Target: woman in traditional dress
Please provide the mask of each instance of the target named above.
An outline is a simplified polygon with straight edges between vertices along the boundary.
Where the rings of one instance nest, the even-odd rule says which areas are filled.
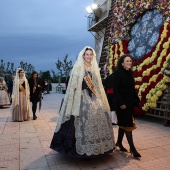
[[[70,77],[67,89],[61,109],[56,129],[50,147],[55,150],[63,154],[72,156],[83,157],[92,157],[112,152],[115,146],[112,125],[109,115],[110,108],[105,94],[100,75],[99,69],[97,64],[95,51],[90,47],[85,47],[79,54],[78,58],[73,68],[72,73]]]
[[[5,105],[10,105],[10,102],[8,94],[7,86],[5,81],[3,77],[0,77],[0,107],[7,106]]]
[[[30,110],[31,112],[30,105],[30,101],[29,97],[30,97],[29,85],[27,80],[25,76],[24,70],[20,68],[17,68],[13,86],[12,101],[12,107],[11,105],[12,113],[12,120],[15,121],[25,121],[29,120],[30,116]]]
[[[140,101],[135,89],[134,83],[134,79],[133,74],[131,70],[132,64],[132,60],[130,55],[124,55],[120,57],[118,62],[117,69],[113,74],[112,79],[113,83],[114,95],[115,107],[118,120],[118,124],[119,128],[118,133],[118,137],[117,141],[116,146],[120,148],[121,151],[127,152],[127,149],[123,147],[122,142],[124,134],[126,134],[126,137],[130,147],[130,151],[134,157],[141,157],[141,156],[137,151],[134,145],[133,141],[132,132],[136,127],[135,121],[134,118],[134,108],[135,106],[139,106]]]

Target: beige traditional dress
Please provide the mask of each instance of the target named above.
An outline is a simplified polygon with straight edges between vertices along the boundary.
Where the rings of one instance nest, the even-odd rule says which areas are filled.
[[[6,84],[4,80],[0,80],[3,82],[0,82],[0,106],[3,106],[10,105],[10,102],[9,98]]]
[[[12,111],[12,120],[15,121],[25,121],[29,120],[30,116],[30,111],[31,111],[30,107],[29,92],[29,87],[27,79],[26,80],[25,75],[21,80],[17,75],[14,81],[14,85],[12,97],[12,107],[11,105]]]

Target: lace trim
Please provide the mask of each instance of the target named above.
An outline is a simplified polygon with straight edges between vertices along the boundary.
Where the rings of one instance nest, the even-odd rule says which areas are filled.
[[[75,123],[76,135],[75,133],[76,139],[76,147],[77,153],[81,155],[86,154],[89,156],[92,155],[96,155],[103,154],[108,151],[113,149],[114,145],[113,130],[112,131],[111,121],[107,112],[100,99],[96,98],[94,94],[91,99],[87,92],[87,90],[83,90],[82,93],[80,116],[75,118]]]

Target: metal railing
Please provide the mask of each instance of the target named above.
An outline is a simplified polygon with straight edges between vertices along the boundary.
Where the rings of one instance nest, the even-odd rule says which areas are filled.
[[[111,0],[106,0],[103,4],[99,5],[98,8],[93,11],[93,13],[89,14],[87,17],[87,29],[91,28],[91,27],[99,22],[106,17],[107,17],[110,9],[111,4]],[[100,13],[100,17],[99,15]]]

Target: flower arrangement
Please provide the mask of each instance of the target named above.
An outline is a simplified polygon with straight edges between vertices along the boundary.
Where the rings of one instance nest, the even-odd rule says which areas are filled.
[[[121,40],[126,40],[128,41],[130,39],[129,32],[131,28],[131,27],[141,14],[148,10],[155,9],[159,10],[162,14],[165,21],[168,21],[170,18],[170,1],[168,0],[118,0],[114,3],[113,8],[113,16],[112,21],[110,34],[111,40],[112,43],[116,43],[120,41]]]
[[[163,89],[164,91],[167,87],[166,83],[170,82],[170,75],[167,68],[170,64],[170,0],[129,0],[131,1],[123,0],[117,0],[113,6],[113,10],[114,16],[113,14],[112,24],[109,36],[109,41],[108,39],[109,44],[108,46],[110,50],[109,54],[107,58],[107,61],[104,67],[106,75],[112,73],[112,71],[117,64],[119,57],[123,54],[128,54],[128,42],[130,38],[130,31],[132,24],[134,24],[141,14],[148,10],[153,9],[158,9],[162,13],[164,21],[163,25],[160,29],[159,36],[158,40],[156,44],[149,53],[145,54],[141,59],[137,60],[133,59],[133,67],[132,69],[134,73],[135,81],[135,87],[138,93],[140,100],[141,100],[140,105],[142,109],[135,110],[138,114],[142,114],[142,110],[146,111],[150,108],[156,108],[158,98],[162,95]]]

